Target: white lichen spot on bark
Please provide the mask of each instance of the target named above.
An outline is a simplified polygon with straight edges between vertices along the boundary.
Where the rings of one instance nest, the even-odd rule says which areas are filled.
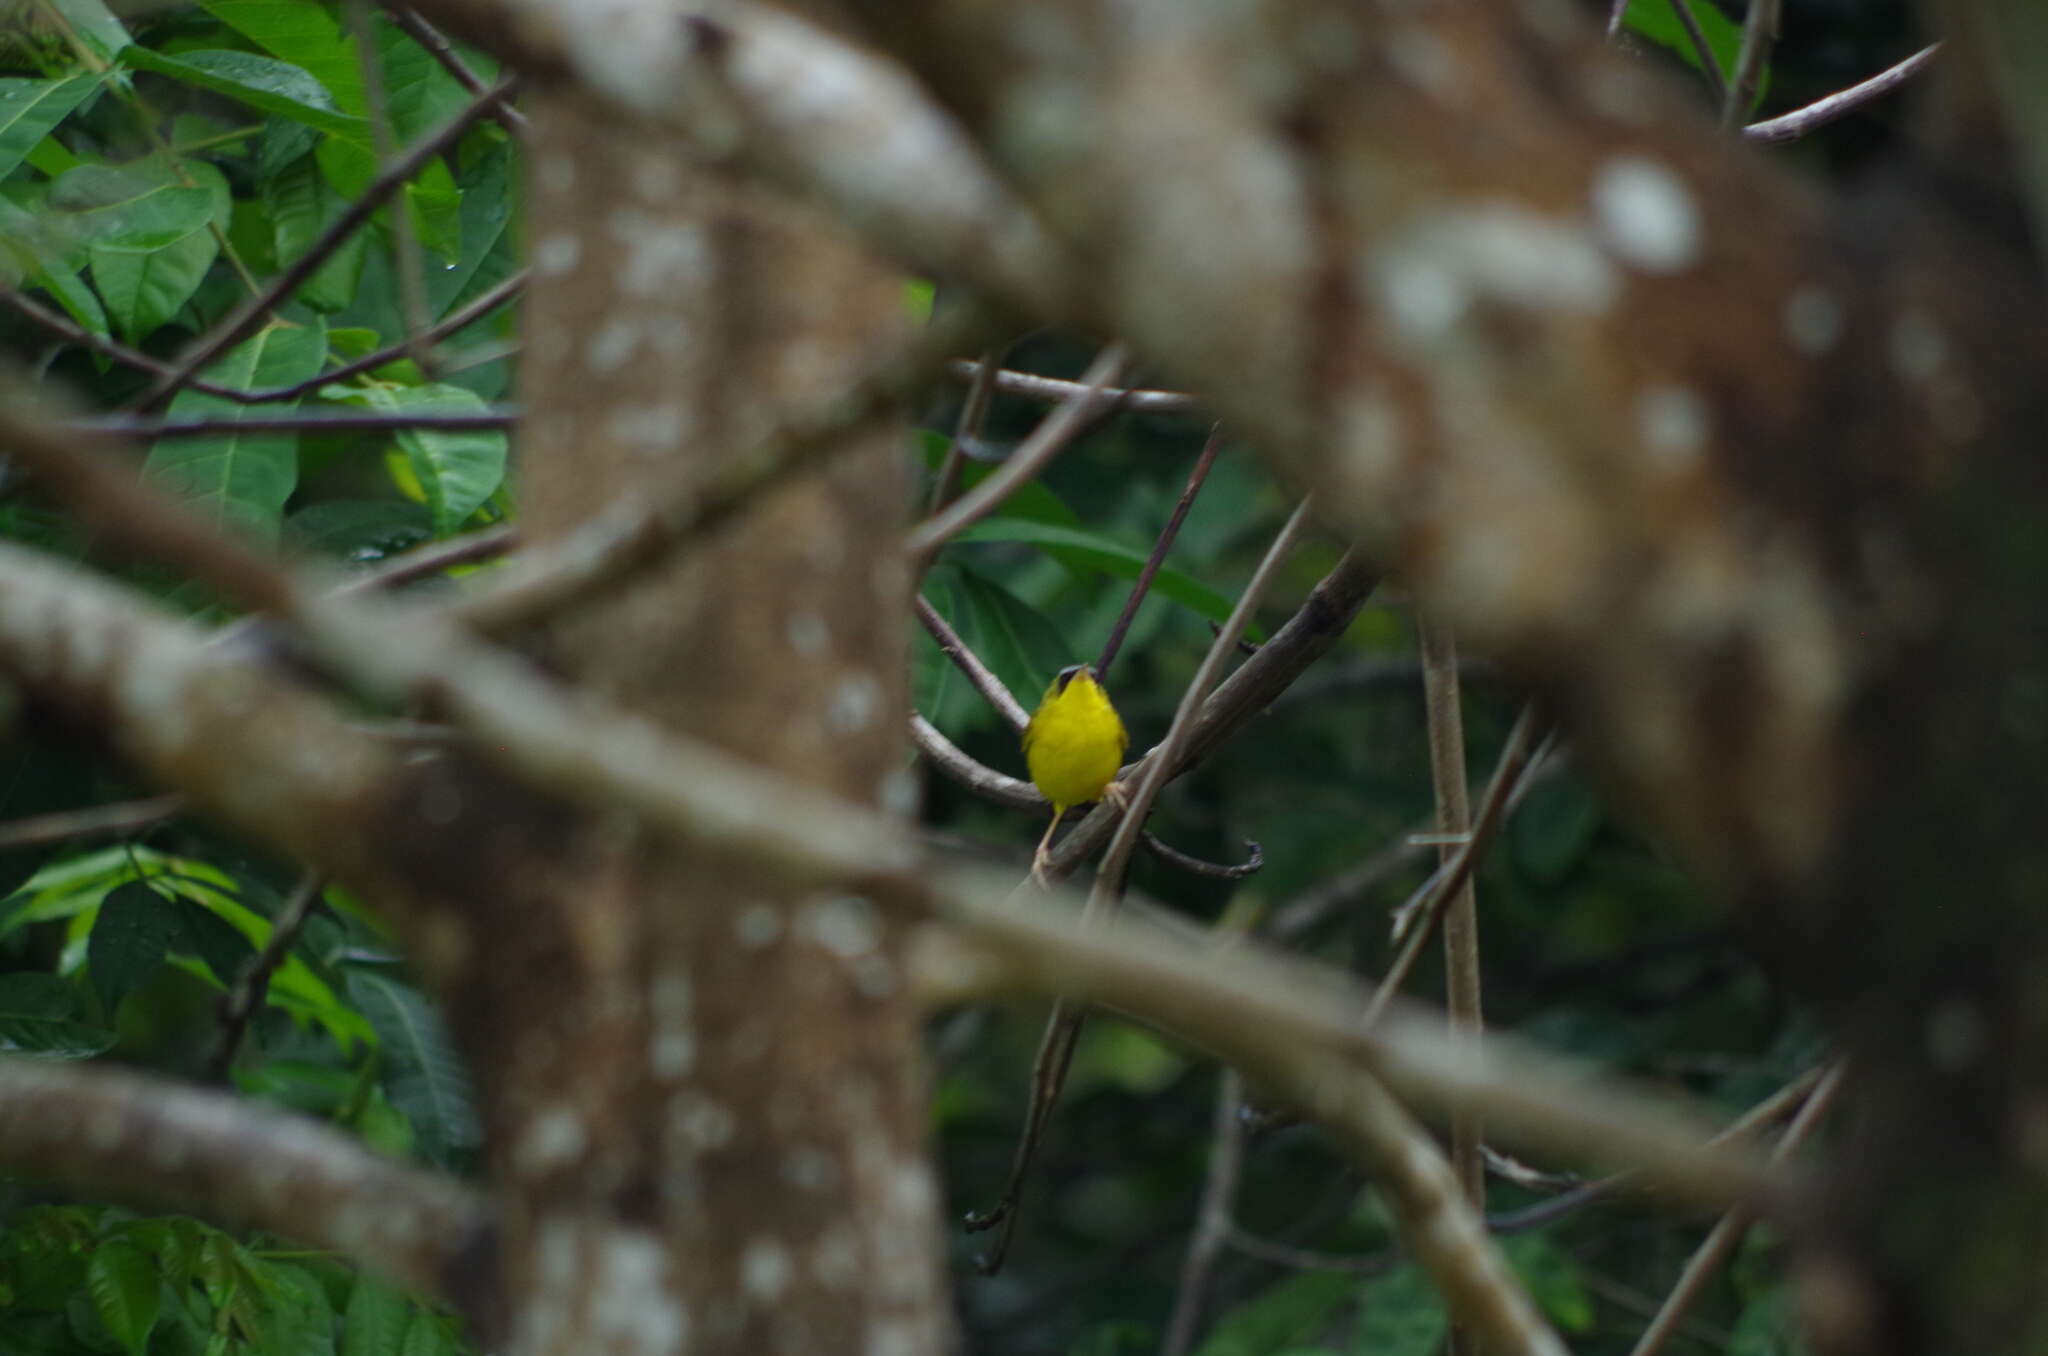
[[[834,685],[829,699],[826,718],[828,727],[835,734],[848,735],[867,729],[879,715],[883,697],[882,687],[872,674],[856,670],[846,674]]]
[[[794,1264],[789,1251],[777,1241],[766,1237],[755,1239],[748,1244],[741,1258],[741,1278],[744,1289],[754,1299],[767,1303],[779,1300],[793,1276]]]
[[[689,1336],[688,1313],[675,1280],[670,1276],[666,1251],[658,1237],[645,1231],[620,1229],[611,1233],[596,1249],[588,1301],[589,1329],[603,1350],[626,1356],[680,1356]]]
[[[916,775],[907,768],[896,768],[883,775],[877,786],[877,799],[881,808],[890,814],[908,818],[916,816],[920,808],[922,783]]]
[[[830,632],[825,620],[815,612],[801,611],[791,615],[785,623],[785,636],[791,648],[799,657],[814,658],[823,654],[829,646]]]
[[[754,903],[741,910],[734,920],[734,931],[742,947],[754,950],[762,949],[775,943],[782,935],[782,922],[780,913],[775,906],[764,903]]]
[[[896,986],[896,975],[894,966],[880,954],[871,954],[860,958],[854,964],[854,983],[859,992],[870,998],[879,999],[887,997],[894,993]]]
[[[867,955],[878,945],[880,934],[876,910],[870,901],[862,896],[844,894],[827,896],[814,901],[805,907],[802,925],[808,935],[827,950],[841,957],[850,959]]]
[[[1400,409],[1375,383],[1361,382],[1345,386],[1335,413],[1339,439],[1346,453],[1345,464],[1357,489],[1368,492],[1384,490],[1388,481],[1397,474],[1407,451],[1407,437]]]
[[[673,1080],[687,1074],[693,1066],[697,1047],[697,1039],[692,1024],[693,985],[688,975],[674,971],[661,974],[652,987],[651,1017],[652,1027],[649,1044],[649,1068],[659,1078]]]
[[[1895,320],[1888,335],[1890,361],[1896,375],[1907,381],[1925,382],[1937,375],[1947,363],[1949,351],[1948,342],[1936,322],[1921,309],[1906,309]]]
[[[812,1249],[812,1269],[817,1281],[828,1290],[852,1289],[861,1283],[862,1273],[859,1243],[849,1226],[841,1223],[828,1226],[818,1237]]]
[[[552,193],[566,193],[575,187],[578,175],[578,167],[575,157],[564,152],[548,154],[539,158],[534,171],[539,185]]]
[[[1385,40],[1384,51],[1395,72],[1403,79],[1424,93],[1443,102],[1456,102],[1465,91],[1466,77],[1454,52],[1441,38],[1425,29],[1410,25],[1394,28]]]
[[[515,1165],[521,1173],[532,1175],[544,1174],[578,1158],[587,1146],[588,1136],[581,1116],[572,1105],[558,1104],[541,1109],[535,1114],[520,1137],[514,1155]]]
[[[619,404],[609,411],[605,424],[607,434],[614,442],[627,449],[649,453],[668,453],[680,448],[693,421],[681,404],[664,402],[650,405]]]
[[[1845,318],[1843,304],[1830,290],[1809,282],[1796,287],[1787,297],[1783,319],[1786,336],[1796,350],[1809,356],[1822,356],[1833,349],[1843,333]]]
[[[628,318],[615,315],[606,322],[591,339],[585,353],[585,365],[592,374],[607,375],[624,369],[643,340],[638,324]]]
[[[607,230],[624,252],[617,266],[616,280],[620,291],[633,296],[660,296],[693,286],[701,281],[709,264],[708,250],[700,230],[678,222],[671,216],[650,213],[634,208],[621,208],[608,219]]]
[[[782,1175],[788,1183],[802,1190],[821,1190],[838,1179],[838,1171],[835,1163],[829,1154],[813,1146],[804,1145],[793,1148],[786,1152],[782,1161]]]
[[[1704,229],[1693,195],[1676,173],[1649,157],[1629,154],[1612,157],[1597,170],[1590,195],[1593,220],[1603,241],[1621,261],[1646,273],[1665,274],[1686,270],[1699,262],[1704,248]]]
[[[689,1156],[723,1147],[731,1141],[737,1129],[737,1119],[729,1108],[699,1093],[685,1091],[670,1101],[670,1139],[683,1154]]]
[[[572,68],[593,87],[645,114],[660,111],[675,101],[680,70],[690,56],[687,28],[669,6],[644,4],[637,0],[578,0],[575,22],[552,25],[563,41]],[[528,0],[526,8],[541,8]]]
[[[573,233],[563,232],[545,238],[537,243],[532,254],[534,270],[538,276],[546,277],[559,275],[572,271],[581,258],[581,239]]]
[[[1670,472],[1682,471],[1695,465],[1711,437],[1711,413],[1704,399],[1691,388],[1674,385],[1657,385],[1642,392],[1637,401],[1637,421],[1643,447],[1657,465]]]
[[[1396,335],[1419,348],[1433,348],[1451,337],[1473,306],[1483,303],[1546,311],[1598,312],[1613,303],[1621,282],[1612,266],[1582,228],[1540,215],[1514,203],[1500,202],[1438,213],[1424,218],[1373,252],[1365,262],[1365,283],[1390,318]]]
[[[871,1324],[865,1346],[865,1356],[918,1356],[923,1350],[923,1329],[907,1320],[884,1319]]]

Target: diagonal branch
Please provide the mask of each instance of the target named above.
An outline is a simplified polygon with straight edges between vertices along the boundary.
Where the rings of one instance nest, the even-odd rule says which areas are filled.
[[[60,1184],[73,1191],[190,1211],[231,1223],[260,1228],[330,1250],[419,1292],[457,1301],[477,1322],[495,1312],[494,1225],[489,1207],[466,1187],[372,1153],[350,1138],[297,1116],[264,1110],[229,1095],[187,1088],[154,1076],[0,1057],[0,1163],[9,1172]]]

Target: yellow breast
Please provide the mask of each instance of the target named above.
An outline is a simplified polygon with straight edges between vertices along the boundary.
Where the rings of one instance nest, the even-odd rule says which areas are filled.
[[[1053,681],[1023,734],[1023,746],[1031,780],[1058,810],[1099,798],[1120,767],[1127,744],[1127,732],[1106,693],[1086,666],[1065,671]]]

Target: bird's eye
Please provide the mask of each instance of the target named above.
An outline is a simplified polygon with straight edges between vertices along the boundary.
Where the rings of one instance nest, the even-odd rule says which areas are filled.
[[[1071,665],[1059,671],[1056,677],[1056,685],[1059,690],[1064,691],[1075,676],[1083,671],[1086,666],[1082,665]]]

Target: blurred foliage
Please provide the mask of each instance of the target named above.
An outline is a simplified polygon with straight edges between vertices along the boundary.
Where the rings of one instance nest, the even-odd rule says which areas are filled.
[[[403,147],[470,104],[458,80],[380,13],[363,54],[335,5],[308,0],[213,0],[120,18],[96,0],[0,4],[0,280],[85,331],[167,362],[308,253],[377,176],[377,119]],[[1477,872],[1489,1022],[1737,1113],[1813,1064],[1818,1043],[1689,879],[1567,760],[1555,760]],[[0,852],[0,1047],[24,1058],[112,1060],[201,1077],[221,1037],[216,1003],[269,938],[293,873],[192,822],[172,819],[117,843]],[[1152,1034],[1101,1018],[1091,1022],[1032,1181],[1013,1261],[998,1277],[972,1274],[973,1239],[954,1238],[970,1350],[1103,1356],[1158,1350],[1209,1154],[1215,1071]],[[12,1356],[432,1355],[463,1349],[450,1320],[330,1261],[181,1217],[150,1218],[57,1198],[38,1182],[0,1182],[0,1351]],[[168,404],[176,418],[292,412],[476,412],[509,394],[510,307],[352,377],[321,379],[482,297],[519,267],[516,143],[481,119],[314,268],[275,320],[208,366],[207,380],[238,391],[303,384],[291,399],[254,406],[187,389]],[[1389,587],[1304,684],[1165,794],[1152,827],[1182,850],[1224,862],[1261,843],[1267,867],[1241,884],[1190,876],[1141,857],[1135,887],[1196,919],[1262,915],[1397,842],[1429,815],[1427,757],[1411,615]],[[1122,414],[940,555],[923,592],[1028,707],[1057,668],[1096,655],[1209,430],[1199,419]],[[229,1076],[240,1095],[345,1127],[382,1151],[468,1173],[479,1142],[461,1063],[376,919],[330,887],[274,975]],[[509,516],[506,437],[496,432],[235,432],[158,440],[138,464],[222,525],[357,567]],[[1374,1191],[1308,1127],[1252,1134],[1236,1216],[1247,1234],[1350,1262],[1349,1270],[1290,1267],[1227,1250],[1207,1294],[1203,1356],[1431,1352],[1446,1330],[1441,1304],[1399,1252]],[[1108,679],[1139,750],[1153,742],[1290,502],[1249,450],[1228,441]],[[1581,1353],[1625,1352],[1704,1228],[1623,1195],[1509,1234],[1507,1254],[1550,1319]],[[953,1013],[932,1025],[935,1136],[956,1210],[987,1204],[1004,1178],[1022,1111],[1041,1010]],[[1760,116],[1833,90],[1903,56],[1917,39],[1898,0],[1792,0]],[[72,810],[140,793],[79,731],[13,710],[0,817]],[[1680,1349],[1792,1352],[1775,1245],[1758,1235],[1679,1333]],[[155,377],[0,306],[0,349],[104,411],[134,403]],[[977,760],[1022,776],[1016,739],[921,633],[913,656],[916,705]],[[1423,879],[1418,866],[1336,912],[1303,944],[1312,955],[1371,976],[1387,963],[1386,913]],[[1023,860],[1040,826],[929,775],[926,819],[935,832]],[[1464,697],[1472,782],[1483,784],[1522,696],[1475,667]],[[1882,104],[1792,155],[1839,175],[1897,148]],[[0,535],[76,558],[88,545],[60,513],[0,481]],[[1270,635],[1338,556],[1331,542],[1298,549],[1251,637]],[[1666,0],[1633,0],[1628,25],[1646,60],[1694,63]],[[1039,335],[1015,346],[1009,365],[1071,378],[1090,354],[1065,337]],[[997,457],[1024,437],[1044,407],[1001,396],[974,451]],[[929,470],[942,458],[958,407],[954,391],[936,398],[908,454]],[[1743,15],[1692,0],[1724,65]],[[172,605],[202,612],[208,600],[157,572],[121,567]],[[1497,1180],[1489,1205],[1507,1223],[1548,1197]],[[408,236],[424,294],[407,310]],[[933,289],[910,284],[905,305],[928,316]],[[1426,964],[1411,988],[1436,998],[1442,977]],[[386,96],[373,108],[362,71],[367,54]],[[458,44],[460,59],[488,81],[491,60]]]

